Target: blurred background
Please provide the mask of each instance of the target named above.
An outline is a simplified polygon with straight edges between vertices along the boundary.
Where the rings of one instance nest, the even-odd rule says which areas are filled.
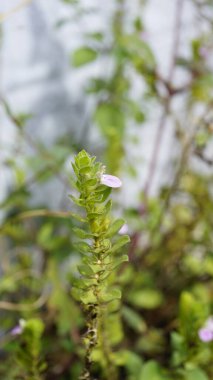
[[[76,379],[81,367],[80,335],[84,325],[81,309],[70,297],[71,278],[80,259],[73,245],[72,227],[74,222],[59,213],[74,209],[67,195],[72,191],[72,169],[70,164],[77,152],[84,148],[104,163],[107,173],[119,176],[124,184],[113,196],[114,202],[113,214],[126,218],[131,239],[128,250],[130,266],[123,269],[120,285],[124,292],[123,308],[111,334],[117,336],[112,343],[126,352],[120,359],[120,377],[131,380],[164,379],[211,380],[213,376],[212,359],[212,346],[204,347],[197,334],[198,329],[212,313],[213,305],[212,198],[213,126],[213,5],[211,0],[111,0],[105,3],[95,0],[1,0],[0,5],[0,121],[0,218],[1,222],[0,231],[0,316],[3,341],[0,375],[9,380],[17,377],[16,369],[5,373],[4,359],[9,366],[11,356],[7,353],[16,351],[9,339],[8,348],[4,344],[8,332],[20,318],[35,315],[46,322],[45,354],[51,365],[44,379]],[[151,375],[141,363],[151,361],[157,365]],[[50,350],[53,337],[59,346]],[[191,320],[181,310],[185,309],[190,310]],[[166,370],[161,377],[158,365]],[[141,370],[134,372],[134,362]],[[41,302],[32,307],[42,297]]]

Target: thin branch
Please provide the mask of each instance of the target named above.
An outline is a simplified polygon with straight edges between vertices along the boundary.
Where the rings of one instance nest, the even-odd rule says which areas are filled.
[[[5,301],[0,301],[0,309],[11,311],[26,311],[38,309],[42,307],[47,301],[49,297],[50,292],[50,288],[49,287],[45,289],[44,290],[40,297],[34,302],[29,304],[25,303],[20,303],[18,304]]]
[[[153,180],[156,170],[160,149],[168,115],[173,97],[173,93],[168,92],[168,94],[164,102],[162,114],[158,124],[157,131],[154,143],[153,153],[151,159],[150,165],[146,182],[145,181],[144,192],[145,196],[148,196]],[[174,28],[174,34],[172,48],[172,52],[171,63],[168,76],[167,85],[172,88],[172,82],[174,75],[175,71],[176,63],[180,41],[181,23],[183,7],[184,0],[177,0],[176,3],[175,12],[176,16]]]
[[[38,144],[36,142],[32,137],[32,136],[25,131],[22,135],[31,148],[38,152],[40,156],[44,158],[44,160],[50,160],[53,162],[55,161],[54,157],[46,151]],[[23,128],[23,124],[22,123],[13,113],[10,106],[6,100],[1,96],[0,101],[2,104],[6,113],[9,118],[18,129],[18,130],[22,132]],[[58,173],[58,172],[60,168],[56,161],[56,165],[55,163],[51,164],[53,163],[48,164],[48,167],[52,172],[54,174],[66,185],[66,188],[68,186],[68,182],[65,177],[60,174],[62,173]],[[46,166],[45,171],[47,168]]]
[[[28,5],[33,1],[31,0],[25,0],[21,1],[18,5],[7,12],[0,14],[0,23],[4,22],[6,20],[15,13],[22,9],[24,7]]]
[[[74,213],[70,212],[60,211],[54,211],[43,209],[39,209],[35,210],[31,210],[20,213],[6,221],[0,228],[0,233],[6,229],[11,223],[15,223],[22,220],[43,216],[44,217],[48,217],[63,218],[68,219],[66,218],[72,217],[79,220],[79,221],[84,222],[84,219]]]

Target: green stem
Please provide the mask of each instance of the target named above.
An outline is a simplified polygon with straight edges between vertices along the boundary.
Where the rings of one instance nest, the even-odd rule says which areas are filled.
[[[87,345],[85,357],[85,364],[83,372],[80,378],[80,380],[93,380],[92,377],[91,370],[92,362],[91,357],[92,351],[97,344],[97,326],[98,322],[97,309],[97,305],[93,304],[91,304],[84,309],[87,313],[87,326],[86,339],[88,340]]]
[[[118,374],[115,366],[112,360],[112,353],[110,345],[107,331],[106,327],[107,313],[106,306],[101,304],[100,309],[99,329],[100,333],[100,344],[106,361],[105,366],[106,372],[105,370],[106,379],[109,380],[117,380],[118,376]]]

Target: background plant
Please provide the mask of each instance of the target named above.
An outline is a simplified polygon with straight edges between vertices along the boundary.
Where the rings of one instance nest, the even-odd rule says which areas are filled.
[[[83,357],[81,337],[85,330],[84,316],[78,302],[69,294],[79,257],[73,228],[80,228],[71,216],[67,194],[73,182],[67,164],[73,154],[88,146],[91,153],[96,155],[106,164],[110,173],[118,173],[127,184],[124,188],[130,188],[131,181],[138,184],[134,203],[130,191],[129,199],[130,205],[124,204],[122,192],[116,197],[114,212],[118,216],[122,214],[128,222],[131,238],[128,250],[130,262],[122,266],[117,280],[122,291],[121,317],[108,318],[107,330],[113,349],[113,362],[117,368],[118,377],[129,380],[162,379],[207,380],[212,378],[212,342],[203,342],[197,333],[212,313],[212,158],[211,154],[212,124],[212,3],[207,1],[192,1],[197,28],[193,39],[187,41],[188,54],[182,50],[182,21],[187,1],[176,1],[176,11],[170,67],[165,74],[146,34],[146,23],[143,15],[149,2],[135,2],[135,13],[128,12],[128,2],[115,2],[108,28],[91,33],[83,30],[84,40],[70,55],[71,69],[80,74],[88,67],[105,62],[110,68],[90,77],[85,84],[85,99],[93,100],[93,108],[86,119],[101,138],[101,144],[96,146],[87,140],[77,141],[69,130],[51,145],[31,134],[30,125],[36,115],[16,112],[5,94],[1,94],[2,111],[16,128],[17,136],[15,144],[4,158],[3,166],[9,168],[13,176],[13,184],[2,203],[1,247],[0,316],[2,329],[0,374],[2,378],[11,380],[17,376],[19,367],[14,365],[14,358],[19,339],[11,338],[10,332],[20,319],[40,318],[44,322],[45,330],[42,339],[42,351],[48,366],[42,375],[45,379],[76,379],[82,371]],[[149,167],[135,160],[135,150],[140,144],[140,133],[151,125],[152,115],[158,111],[160,115],[156,121],[158,125]],[[164,139],[169,133],[169,127],[173,133],[172,148],[166,169],[167,175],[157,195],[153,196],[153,185],[159,172],[159,159],[161,150],[165,148]],[[70,22],[89,19],[91,12],[80,2],[67,1],[67,20],[59,20],[58,27],[63,28]],[[38,188],[41,195],[47,189],[54,189],[54,206],[47,205],[47,197],[38,201]],[[99,376],[104,376],[102,357],[97,355],[96,363]],[[184,74],[184,81],[179,83],[177,76],[180,71]],[[139,177],[146,169],[146,175],[142,185]],[[134,80],[140,85],[140,89],[134,92]],[[99,17],[98,8],[92,11]]]

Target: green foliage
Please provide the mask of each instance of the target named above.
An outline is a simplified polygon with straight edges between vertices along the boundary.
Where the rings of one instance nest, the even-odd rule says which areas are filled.
[[[20,345],[16,357],[18,362],[18,366],[20,366],[20,375],[23,379],[42,380],[43,378],[42,374],[46,367],[46,363],[42,359],[41,351],[42,347],[41,337],[42,337],[44,326],[43,322],[39,319],[32,318],[26,321],[22,320],[21,326],[23,330],[20,336]]]
[[[8,147],[1,144],[2,182],[0,213],[0,378],[6,380],[66,380],[90,377],[103,380],[213,380],[213,341],[201,334],[213,312],[212,291],[213,287],[212,214],[212,58],[212,1],[191,1],[192,15],[197,26],[195,35],[181,36],[184,13],[189,8],[180,6],[175,10],[178,20],[173,17],[176,36],[170,50],[175,54],[167,58],[171,65],[167,71],[153,43],[156,27],[150,24],[150,34],[146,29],[148,8],[151,1],[114,0],[100,20],[101,1],[97,5],[79,0],[61,0],[65,11],[64,18],[58,20],[52,33],[60,33],[62,28],[73,27],[70,34],[72,41],[82,41],[66,55],[73,75],[82,75],[85,90],[82,102],[93,106],[80,113],[81,122],[76,128],[73,116],[65,126],[64,119],[58,121],[57,138],[43,139],[42,122],[37,124],[37,109],[22,109],[15,112],[7,100],[3,91],[1,95],[1,112],[7,120],[1,127],[6,132],[8,123],[14,127],[15,140]],[[101,179],[106,168],[83,150],[85,146],[105,164],[109,173],[122,173],[124,187],[121,192],[104,185]],[[166,125],[169,121],[171,145],[165,166],[160,173],[160,152],[164,151],[162,135],[167,133]],[[132,242],[119,232],[126,219]],[[14,327],[23,319],[26,324],[21,334],[14,335]],[[143,150],[144,144],[153,148],[148,158]],[[74,157],[72,175],[67,164]],[[180,83],[176,79],[177,72],[183,75]],[[71,204],[67,196],[72,187]],[[156,140],[152,140],[153,132],[156,126]],[[92,139],[94,135],[99,139],[95,144]],[[85,120],[85,130],[79,130]],[[158,188],[153,187],[159,177]],[[1,40],[5,41],[2,28]],[[197,24],[202,19],[202,28]],[[98,17],[98,26],[94,21]],[[73,133],[75,127],[79,133]]]
[[[139,378],[140,380],[144,380],[148,379],[153,380],[169,380],[169,378],[164,372],[157,362],[153,361],[148,361],[143,367],[141,374]]]
[[[84,46],[86,47],[82,47],[75,51],[73,55],[72,56],[72,65],[75,67],[79,67],[83,65],[87,64],[94,61],[97,57],[97,52],[91,48]]]

